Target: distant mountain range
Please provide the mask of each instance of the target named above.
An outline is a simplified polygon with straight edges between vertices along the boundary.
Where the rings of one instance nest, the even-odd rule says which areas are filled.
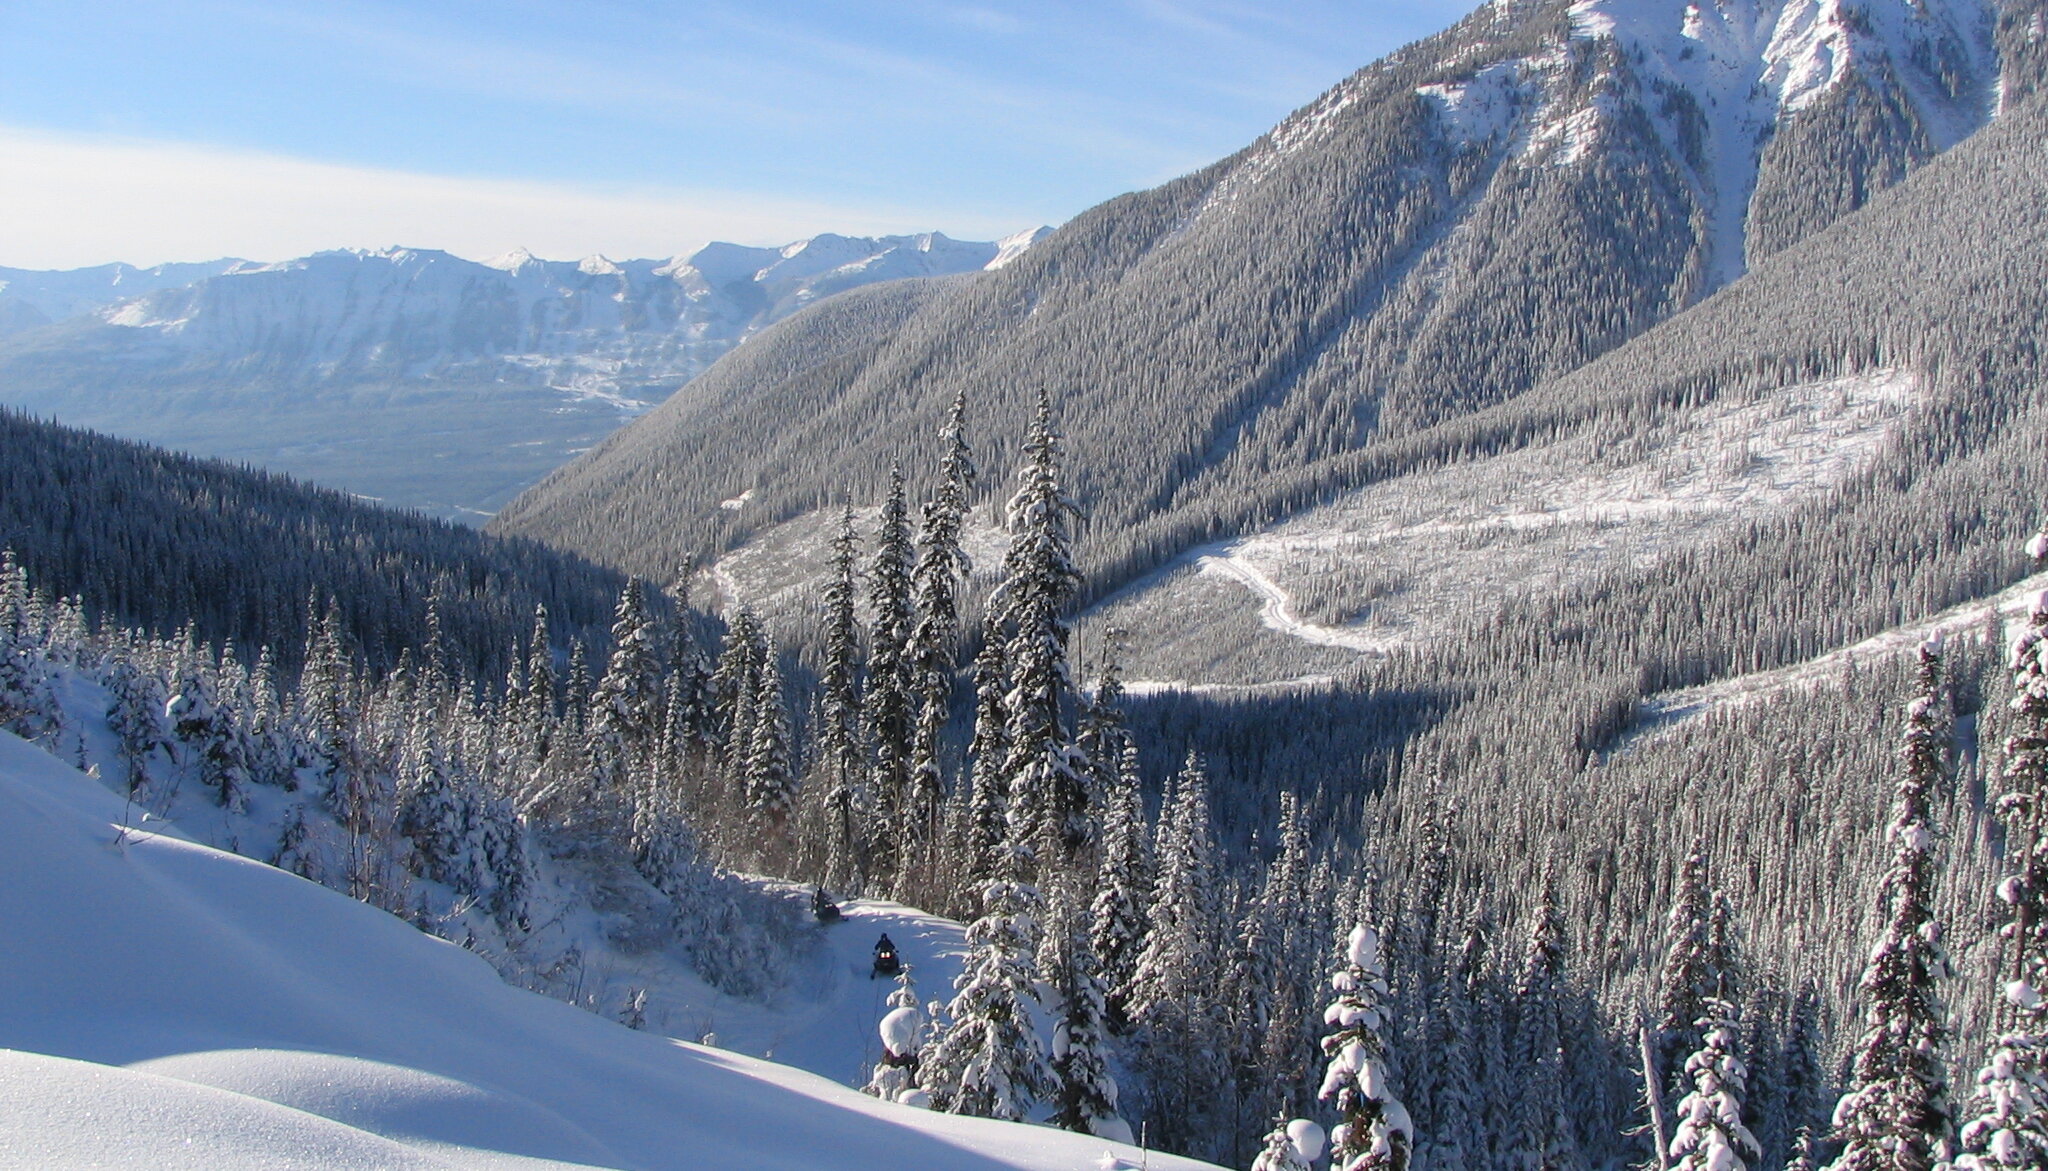
[[[837,292],[886,281],[955,275],[1006,265],[1043,233],[1026,233],[995,243],[957,241],[935,233],[874,239],[823,235],[775,249],[717,243],[673,260],[548,262],[520,250],[481,264],[433,250],[334,251],[269,265],[232,260],[141,269],[119,264],[59,273],[0,269],[0,402],[119,435],[249,462],[455,519],[484,516],[550,469],[672,393],[754,332]]]

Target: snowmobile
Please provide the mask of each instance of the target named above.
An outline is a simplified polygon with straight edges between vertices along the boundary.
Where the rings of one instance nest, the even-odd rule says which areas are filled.
[[[874,948],[874,963],[870,978],[881,977],[894,977],[902,971],[902,965],[893,942],[884,933]]]
[[[840,921],[843,916],[838,906],[828,898],[821,887],[814,887],[811,905],[814,916],[819,922],[828,924]]]

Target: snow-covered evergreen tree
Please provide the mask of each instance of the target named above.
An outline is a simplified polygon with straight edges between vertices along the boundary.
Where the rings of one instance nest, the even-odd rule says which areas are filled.
[[[925,1022],[918,1010],[918,1001],[911,967],[906,964],[901,967],[895,979],[896,986],[885,1000],[889,1010],[877,1025],[883,1052],[862,1092],[891,1101],[903,1101],[907,1095],[918,1089],[919,1056],[924,1038]]]
[[[620,594],[612,628],[612,650],[604,675],[598,683],[592,700],[590,733],[601,786],[618,787],[649,756],[661,731],[662,685],[658,651],[659,632],[647,608],[641,581],[630,577]]]
[[[966,876],[974,883],[985,881],[995,872],[998,848],[1005,834],[1008,781],[1004,769],[1009,752],[1006,698],[1009,685],[1008,663],[999,633],[991,621],[974,665],[977,705],[972,741],[969,747],[971,790],[959,853],[964,855]]]
[[[858,540],[851,506],[843,508],[840,531],[833,543],[832,577],[824,593],[824,658],[820,676],[821,716],[817,736],[817,757],[826,774],[827,850],[826,881],[837,889],[860,889],[865,879],[864,852],[868,830],[862,818],[861,788],[865,774],[860,729],[859,641],[860,630],[856,607]]]
[[[1734,1008],[1719,996],[1708,996],[1696,1025],[1701,1035],[1700,1048],[1688,1058],[1683,1069],[1693,1088],[1678,1103],[1670,1149],[1672,1171],[1744,1171],[1758,1164],[1760,1148],[1743,1120],[1746,1070],[1735,1048],[1737,1036]]]
[[[217,691],[218,671],[196,644],[192,628],[188,623],[183,633],[164,714],[185,771],[207,787],[220,805],[239,810],[246,800],[247,766],[238,730]]]
[[[1220,1092],[1229,1082],[1227,1007],[1216,993],[1223,986],[1226,923],[1208,800],[1209,781],[1201,761],[1191,754],[1185,768],[1175,779],[1160,820],[1155,850],[1157,877],[1149,911],[1150,925],[1124,995],[1136,1036],[1135,1062],[1142,1076],[1147,1114],[1158,1142],[1176,1149],[1220,1156],[1227,1148],[1227,1123],[1233,1104]]]
[[[1158,870],[1148,911],[1151,924],[1136,960],[1124,999],[1133,1020],[1144,1026],[1161,1011],[1191,1000],[1196,992],[1216,986],[1222,949],[1216,851],[1209,814],[1207,773],[1199,758],[1191,754],[1172,786],[1161,814],[1154,851]]]
[[[2013,685],[2012,728],[2005,745],[2006,763],[1996,811],[2005,829],[2010,873],[1996,889],[2010,916],[1999,932],[2004,942],[2005,980],[2000,1031],[1979,1074],[1960,1135],[1962,1152],[1954,1162],[1963,1171],[2048,1168],[2048,1003],[2041,990],[2048,987],[2048,592],[2033,598],[2025,626],[2009,648],[2008,663]],[[2048,553],[2048,533],[2030,543],[2029,553]]]
[[[893,884],[901,867],[909,782],[913,715],[912,684],[909,641],[913,623],[911,577],[914,558],[901,465],[891,467],[888,491],[879,521],[875,555],[869,575],[870,647],[864,714],[875,756],[871,780],[874,818],[868,859],[878,878]]]
[[[1004,580],[990,602],[1005,637],[1010,689],[1005,699],[1007,753],[1003,769],[1009,781],[1009,821],[1026,826],[1035,849],[1059,856],[1031,859],[1033,866],[1052,864],[1091,838],[1092,814],[1066,719],[1072,703],[1067,612],[1082,582],[1070,552],[1070,526],[1078,513],[1061,480],[1061,438],[1053,428],[1050,396],[1042,392],[1026,444],[1026,461],[1017,474],[1021,482],[1006,511],[1011,543],[1003,565]]]
[[[1944,1050],[1950,1033],[1940,984],[1952,974],[1934,911],[1933,805],[1947,774],[1951,741],[1938,644],[1921,647],[1915,695],[1908,706],[1902,773],[1888,835],[1897,845],[1893,864],[1883,878],[1878,899],[1886,934],[1873,950],[1859,988],[1868,1004],[1863,1035],[1853,1055],[1851,1087],[1837,1105],[1833,1123],[1844,1149],[1831,1166],[1836,1171],[1927,1171],[1951,1157],[1953,1123]]]
[[[715,738],[721,765],[735,787],[744,786],[744,763],[750,751],[755,731],[754,714],[760,691],[760,678],[767,659],[767,637],[758,615],[750,608],[742,606],[731,620],[710,684],[714,712]]]
[[[55,730],[59,708],[50,681],[43,619],[26,571],[11,548],[0,550],[0,729],[34,740]]]
[[[1106,812],[1107,804],[1116,788],[1126,749],[1135,746],[1121,707],[1124,692],[1120,667],[1113,655],[1104,662],[1093,691],[1083,698],[1075,738],[1086,795],[1091,807]],[[1123,636],[1123,632],[1112,629],[1106,636],[1113,650]]]
[[[158,770],[169,763],[172,742],[165,721],[167,700],[161,679],[155,672],[139,669],[127,655],[116,656],[108,671],[109,706],[107,716],[109,729],[116,737],[126,769],[125,784],[128,792],[140,796]]]
[[[1712,945],[1713,895],[1709,878],[1705,842],[1697,841],[1681,863],[1675,896],[1666,920],[1664,958],[1658,985],[1658,1016],[1653,1046],[1663,1087],[1670,1093],[1666,1101],[1689,1091],[1692,1079],[1684,1072],[1684,1061],[1698,1047],[1700,1039],[1698,1021],[1704,1016],[1707,999],[1724,995],[1722,967]]]
[[[471,896],[477,893],[464,853],[467,813],[441,734],[428,702],[415,700],[415,710],[403,752],[398,781],[396,827],[411,845],[414,872],[452,887],[458,895]]]
[[[1117,1114],[1118,1086],[1109,1069],[1105,992],[1090,938],[1089,921],[1072,899],[1055,899],[1046,935],[1053,943],[1053,968],[1047,973],[1053,997],[1050,1060],[1053,1077],[1054,1124],[1070,1130],[1129,1142],[1130,1129]]]
[[[939,1107],[950,1112],[1009,1120],[1019,1120],[1053,1088],[1052,1074],[1031,1014],[1039,975],[1034,954],[1042,903],[1038,889],[1022,877],[1028,861],[1020,848],[1005,846],[998,860],[998,875],[983,888],[983,914],[966,929],[970,951],[945,1014],[950,1023],[927,1057],[926,1083]]]
[[[1325,1012],[1325,1024],[1333,1030],[1321,1042],[1327,1065],[1317,1097],[1335,1108],[1343,1120],[1331,1133],[1331,1165],[1340,1171],[1406,1171],[1413,1143],[1412,1123],[1405,1107],[1395,1095],[1387,1066],[1386,1037],[1392,1024],[1387,1016],[1389,989],[1381,963],[1379,934],[1366,924],[1358,924],[1347,937],[1343,967],[1330,979],[1335,996]]]
[[[913,711],[906,847],[919,865],[928,865],[941,830],[939,816],[946,789],[940,757],[941,734],[952,712],[957,649],[960,637],[959,591],[972,568],[960,541],[976,471],[965,436],[965,395],[957,391],[941,436],[945,448],[934,495],[922,505],[916,559],[911,578],[915,624],[910,634],[908,654]]]
[[[572,644],[568,667],[568,674],[562,689],[562,728],[579,742],[579,747],[587,749],[590,726],[590,710],[593,690],[586,646],[580,641]]]
[[[760,670],[758,695],[754,707],[754,733],[746,764],[746,801],[750,812],[772,837],[784,832],[795,804],[797,781],[790,759],[790,723],[780,670],[771,654]]]
[[[1251,1171],[1312,1171],[1314,1161],[1297,1144],[1290,1130],[1291,1122],[1281,1118],[1264,1137],[1264,1146],[1251,1165]]]
[[[1564,957],[1563,921],[1552,883],[1546,879],[1545,889],[1530,918],[1530,933],[1513,991],[1513,1038],[1501,1074],[1511,1078],[1509,1086],[1514,1092],[1514,1120],[1508,1137],[1507,1154],[1512,1165],[1558,1171],[1582,1164],[1564,1092],[1560,1004]]]
[[[536,604],[525,672],[526,686],[525,700],[516,713],[507,711],[508,719],[516,719],[520,730],[518,736],[529,763],[528,770],[537,770],[549,753],[559,718],[559,697],[550,638],[548,613],[544,604]]]
[[[1127,997],[1147,932],[1152,880],[1146,820],[1139,786],[1137,748],[1127,743],[1106,804],[1099,866],[1091,909],[1090,945],[1097,958],[1106,992],[1106,1020],[1112,1032],[1128,1031]]]
[[[1818,1164],[1818,1146],[1813,1131],[1809,1128],[1802,1128],[1794,1135],[1792,1158],[1786,1163],[1785,1171],[1816,1171]]]

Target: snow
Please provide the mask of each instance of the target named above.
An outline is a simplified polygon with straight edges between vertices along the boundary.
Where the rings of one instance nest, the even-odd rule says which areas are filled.
[[[1885,0],[1852,6],[1841,0],[1706,0],[1680,5],[1667,0],[1579,0],[1567,9],[1573,38],[1619,44],[1642,84],[1638,98],[1673,159],[1687,160],[1690,136],[1657,91],[1689,94],[1705,120],[1706,134],[1692,163],[1696,186],[1710,216],[1711,254],[1708,289],[1722,286],[1744,272],[1746,219],[1763,146],[1776,126],[1827,95],[1855,70],[1961,54],[1970,63],[1960,78],[1961,98],[1932,91],[1915,68],[1894,68],[1940,150],[1976,130],[1997,107],[1989,85],[1998,72],[1991,42],[1991,18],[1982,0]],[[1543,107],[1517,153],[1560,166],[1572,165],[1590,153],[1618,110],[1614,88],[1599,89],[1589,102],[1561,82],[1566,75],[1556,66],[1533,71],[1553,74],[1545,88],[1559,96]]]
[[[1323,1129],[1314,1120],[1296,1119],[1287,1124],[1286,1133],[1304,1161],[1312,1163],[1321,1156],[1326,1139]]]
[[[1504,134],[1513,123],[1519,95],[1516,83],[1524,66],[1523,62],[1503,62],[1485,68],[1465,82],[1423,85],[1415,91],[1436,105],[1451,139],[1462,144],[1482,143]]]
[[[1651,696],[1639,706],[1638,723],[1647,730],[1662,730],[1674,721],[1692,718],[1724,706],[1767,700],[1787,690],[1806,690],[1836,684],[1848,667],[1906,656],[1927,643],[1983,631],[1994,615],[2003,620],[2008,636],[2017,631],[2037,598],[2048,598],[2048,572],[2027,579],[1991,597],[1957,605],[1932,617],[1885,631],[1850,645],[1793,665]]]
[[[1443,638],[1491,613],[1507,596],[1562,592],[1623,567],[1648,568],[1670,552],[1708,542],[1747,522],[1815,500],[1878,459],[1900,418],[1924,398],[1923,381],[1909,370],[1889,369],[1725,398],[1639,434],[1585,434],[1381,482],[1248,536],[1197,549],[1100,603],[1088,621],[1135,631],[1186,631],[1225,621],[1223,606],[1254,608],[1260,627],[1324,654],[1376,655]],[[1138,644],[1128,666],[1148,687],[1194,690],[1212,681],[1198,675],[1157,673]],[[1265,677],[1273,685],[1308,673],[1298,666]],[[1230,593],[1218,593],[1208,582],[1229,583]]]
[[[1016,260],[1032,247],[1053,233],[1054,229],[1048,225],[1006,236],[996,242],[997,254],[985,266],[985,270],[994,270],[1002,268]]]
[[[883,1046],[892,1054],[903,1055],[915,1053],[918,1048],[918,1037],[924,1021],[918,1010],[908,1007],[901,1007],[893,1010],[884,1016],[878,1026],[878,1033]]]
[[[743,1167],[756,1168],[1075,1168],[1101,1156],[1104,1141],[1041,1128],[935,1114],[878,1101],[808,1072],[638,1032],[503,984],[481,959],[326,889],[158,827],[117,831],[128,812],[108,789],[15,737],[0,734],[0,922],[9,961],[0,967],[0,1165],[48,1167],[339,1168]],[[876,921],[902,923],[906,913],[857,905],[833,955],[864,954]],[[1200,1165],[1124,1147],[1113,1156],[1165,1169]],[[825,1005],[847,1005],[861,989],[849,972]],[[915,927],[896,936],[906,955],[922,959]],[[872,1019],[848,1023],[872,1038]]]
[[[1217,574],[1242,584],[1261,600],[1260,619],[1268,628],[1306,642],[1361,651],[1384,649],[1384,643],[1366,633],[1302,621],[1293,614],[1289,595],[1250,560],[1241,555],[1234,546],[1224,545],[1217,553],[1197,555],[1196,563],[1202,572]]]

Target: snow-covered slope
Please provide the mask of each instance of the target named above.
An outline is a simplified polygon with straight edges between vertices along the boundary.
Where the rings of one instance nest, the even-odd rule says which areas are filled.
[[[872,1100],[811,1073],[636,1032],[503,984],[480,959],[314,884],[144,824],[104,787],[13,736],[0,734],[0,931],[8,941],[0,988],[0,1167],[43,1168],[142,1166],[169,1168],[503,1168],[571,1165],[628,1168],[1074,1168],[1141,1163],[1140,1152],[1052,1130],[940,1115]],[[1199,1164],[1151,1154],[1150,1166],[1195,1168]]]
[[[1753,256],[1781,248],[1853,206],[1902,175],[1906,166],[1946,149],[1984,124],[1997,107],[1999,65],[1993,46],[1994,13],[1983,0],[1699,0],[1577,0],[1566,10],[1572,37],[1566,46],[1490,65],[1471,77],[1420,86],[1453,141],[1504,147],[1511,158],[1567,168],[1598,152],[1638,148],[1644,133],[1683,168],[1706,227],[1705,289],[1717,288],[1740,276]],[[1827,144],[1828,155],[1856,154],[1855,166],[1830,156],[1823,167],[1793,144],[1811,127],[1850,132],[1850,141]],[[1851,191],[1856,196],[1824,210],[1805,206],[1820,197],[1806,185]],[[1831,124],[1836,106],[1863,110],[1853,128]]]
[[[926,234],[875,239],[823,235],[775,249],[714,243],[685,258],[549,261],[520,249],[482,264],[425,248],[327,252],[274,264],[228,262],[142,271],[123,266],[60,273],[0,272],[0,401],[117,435],[252,463],[456,519],[476,520],[625,421],[655,405],[757,330],[835,293],[890,281],[971,273],[1014,258],[1036,238],[1028,233],[996,245]]]
[[[146,269],[120,263],[70,270],[32,270],[0,267],[0,336],[78,316],[106,306],[168,288],[178,287],[241,268],[246,263],[233,258],[209,262],[160,265]]]
[[[1171,183],[1106,203],[1072,220],[1025,255],[891,330],[848,335],[836,347],[778,326],[754,343],[782,360],[724,363],[700,384],[724,409],[704,413],[679,401],[653,412],[507,507],[495,523],[504,531],[547,538],[643,576],[830,499],[876,500],[891,462],[920,467],[916,441],[963,391],[983,450],[1013,451],[1040,392],[1054,399],[1069,442],[1071,485],[1090,522],[1089,571],[1108,571],[1120,586],[1172,556],[1344,489],[1324,469],[1364,464],[1352,456],[1488,409],[1563,377],[1712,298],[1765,260],[1821,233],[1994,117],[2002,65],[1986,0],[1524,0],[1486,4],[1455,26],[1360,70],[1235,155]],[[753,506],[735,516],[714,506],[751,490]]]

